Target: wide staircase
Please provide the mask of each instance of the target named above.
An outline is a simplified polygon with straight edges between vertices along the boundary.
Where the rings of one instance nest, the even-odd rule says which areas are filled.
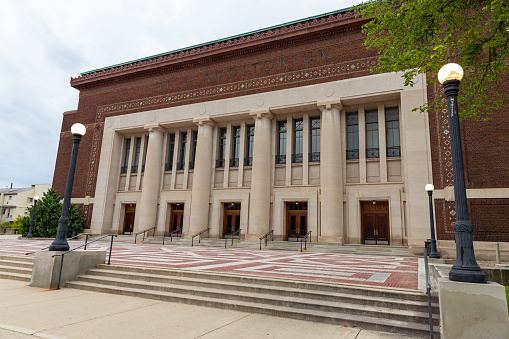
[[[7,279],[23,281],[30,282],[31,277],[34,258],[26,256],[12,256],[0,255],[0,279]]]
[[[425,292],[409,290],[320,283],[237,275],[131,266],[100,265],[95,269],[90,269],[86,275],[78,276],[76,281],[66,283],[65,287],[161,300],[265,314],[303,320],[359,327],[373,330],[397,333],[418,337],[429,337],[429,324],[427,298]],[[439,334],[439,312],[438,301],[435,296],[432,301],[435,334]]]

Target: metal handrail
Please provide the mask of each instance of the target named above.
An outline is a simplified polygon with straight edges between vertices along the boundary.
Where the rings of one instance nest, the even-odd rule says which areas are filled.
[[[311,244],[311,236],[310,236],[312,232],[313,231],[309,231],[302,239],[301,237],[300,243],[301,241],[301,245],[300,252],[304,251],[302,249],[302,244],[304,241],[305,245],[304,249],[308,250],[307,249],[307,239],[309,235],[309,241]]]
[[[143,231],[141,231],[135,234],[135,240],[134,244],[136,244],[137,239],[137,235],[142,234],[143,232],[143,237],[142,241],[144,241],[145,237],[145,233],[150,232],[148,231],[153,230],[153,236],[155,236],[155,232],[156,226],[152,227]]]
[[[207,232],[208,236],[209,239],[210,237],[210,236],[209,232],[210,228],[207,228],[199,232],[192,236],[192,247],[194,244],[194,239],[197,235],[199,238],[199,244],[201,241],[201,234],[204,234],[202,233]]]
[[[63,253],[56,254],[51,256],[52,258],[61,256],[63,260],[60,260],[60,271],[58,274],[58,279],[57,290],[60,289],[60,278],[62,278],[62,268],[64,264],[64,255],[75,250],[84,246],[86,247],[87,245],[105,238],[107,237],[111,237],[110,250],[110,254],[108,257],[108,265],[110,264],[111,258],[111,251],[113,248],[113,237],[114,237],[118,236],[115,234],[107,234],[88,243],[84,243],[84,244],[74,248],[73,249]]]
[[[174,233],[180,232],[180,237],[182,237],[182,228],[179,228],[163,235],[163,246],[165,243],[165,237],[169,235],[170,235],[170,240],[172,243],[172,238]]]
[[[262,240],[265,239],[265,246],[267,246],[268,236],[270,234],[272,235],[272,239],[271,239],[273,242],[273,236],[274,230],[272,230],[268,232],[263,236],[259,238],[260,242],[260,249],[261,251],[262,244]]]
[[[85,242],[89,241],[88,240],[89,233],[81,233],[83,234],[79,234],[70,238],[65,239],[67,240],[71,240],[78,237],[82,235],[86,235],[86,239]],[[25,255],[32,254],[36,253],[38,251],[32,251],[34,252],[29,252],[25,253]],[[48,248],[52,246],[50,245],[46,247],[41,249],[40,251],[48,249]],[[85,245],[85,249],[86,251],[86,247]]]
[[[430,338],[432,339],[434,338],[433,329],[432,306],[431,303],[431,285],[429,269],[428,262],[428,254],[426,246],[424,249],[424,256],[426,279],[426,287],[428,299],[429,322],[430,328]]]
[[[225,236],[225,249],[227,246],[227,242],[230,237],[232,241],[232,246],[233,244],[233,239],[235,238],[233,238],[238,232],[239,239],[240,241],[241,235],[241,229],[238,229],[238,230],[230,234]]]

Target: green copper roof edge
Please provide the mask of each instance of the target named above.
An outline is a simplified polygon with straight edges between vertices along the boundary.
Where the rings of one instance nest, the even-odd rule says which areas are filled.
[[[97,69],[81,73],[79,75],[84,75],[93,73],[117,67],[135,63],[157,58],[163,56],[165,56],[191,49],[202,47],[213,44],[239,38],[243,36],[247,36],[270,30],[275,29],[281,28],[287,26],[320,18],[347,12],[352,8],[350,7],[317,15],[277,25],[272,26],[265,28],[236,35],[207,42],[175,50],[154,55],[147,57],[142,58]]]

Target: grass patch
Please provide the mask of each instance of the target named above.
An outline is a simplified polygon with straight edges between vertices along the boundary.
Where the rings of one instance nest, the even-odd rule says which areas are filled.
[[[507,302],[508,300],[508,306],[509,304],[509,286],[505,286],[506,296]],[[509,314],[509,311],[508,312]]]

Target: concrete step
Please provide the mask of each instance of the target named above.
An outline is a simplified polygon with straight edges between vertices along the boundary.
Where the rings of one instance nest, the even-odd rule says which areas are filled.
[[[305,248],[303,243],[303,250],[310,252],[325,253],[336,253],[387,256],[410,257],[414,256],[410,252],[408,247],[400,246],[368,245],[347,245],[316,243],[317,242],[310,243],[308,242]],[[268,241],[267,246],[262,241],[262,250],[273,250],[296,251],[300,251],[301,247],[300,242],[286,241]],[[233,244],[229,238],[226,245],[227,248],[234,248],[253,249],[260,250],[260,245],[259,241],[249,241],[234,239]],[[225,239],[211,238],[202,238],[200,242],[195,238],[192,246],[218,247],[225,248]],[[175,237],[171,242],[168,236],[165,240],[165,245],[191,246],[191,238],[185,238]],[[139,241],[140,243],[149,244],[158,244],[162,245],[162,236],[147,237],[144,241]]]
[[[5,265],[0,260],[0,272],[13,273],[26,274],[31,275],[32,269],[31,267],[28,268],[24,267],[20,267]]]
[[[5,279],[23,281],[30,282],[31,278],[31,273],[30,275],[14,273],[11,273],[0,271],[0,279]]]
[[[371,288],[349,285],[318,283],[285,279],[278,279],[213,273],[131,266],[109,265],[99,265],[98,269],[92,269],[75,281],[66,283],[67,287],[164,300],[181,302],[198,305],[242,310],[248,312],[271,314],[278,316],[356,326],[383,331],[387,331],[409,335],[428,336],[429,325],[426,294],[418,291],[388,288]],[[434,323],[438,332],[439,316],[438,301],[435,296],[433,303]]]
[[[276,286],[277,279],[272,286],[268,286],[254,282],[248,283],[220,280],[212,280],[205,277],[197,278],[173,276],[165,276],[158,274],[154,274],[138,272],[127,272],[99,269],[88,271],[86,276],[84,276],[79,280],[93,279],[101,279],[97,277],[106,277],[114,279],[120,279],[133,280],[157,283],[171,284],[188,288],[201,287],[233,291],[258,293],[288,297],[298,296],[312,300],[325,301],[338,301],[349,302],[361,305],[368,305],[376,307],[385,307],[424,312],[428,312],[427,302],[419,300],[406,300],[402,301],[393,297],[383,297],[379,296],[375,299],[370,296],[350,293],[352,291],[338,292],[319,291],[293,287],[284,287]],[[433,312],[439,313],[438,303],[436,300],[433,304]]]
[[[33,262],[23,261],[14,260],[10,259],[0,259],[0,266],[4,266],[19,267],[32,269],[33,265]]]
[[[423,337],[428,335],[429,331],[429,326],[425,324],[417,324],[391,319],[383,319],[345,313],[336,313],[316,310],[302,309],[292,307],[272,305],[256,303],[245,301],[211,298],[197,295],[185,295],[178,293],[163,291],[149,290],[145,288],[120,287],[76,281],[66,283],[66,286],[86,290],[116,294],[126,295],[160,300],[185,303],[189,304],[235,310],[246,312],[259,313],[296,319],[328,323],[361,327],[379,331],[383,331]],[[433,330],[439,332],[438,326]]]
[[[100,269],[102,272],[117,271],[126,272],[134,274],[153,275],[168,277],[180,277],[188,279],[204,279],[211,283],[218,281],[225,283],[237,283],[249,286],[253,284],[273,287],[277,286],[283,288],[292,288],[300,290],[308,290],[326,292],[342,293],[354,295],[374,296],[392,298],[403,298],[407,300],[422,301],[424,293],[420,291],[396,288],[370,286],[369,288],[357,285],[339,284],[334,284],[304,281],[292,279],[261,277],[250,275],[226,274],[188,270],[168,269],[152,267],[145,267],[129,265],[108,265],[104,264],[89,272],[96,272]],[[432,301],[438,304],[438,298],[434,297]]]
[[[29,282],[31,278],[33,263],[34,258],[26,256],[14,256],[0,255],[0,279],[7,279],[14,280],[25,281]]]
[[[24,262],[33,263],[34,261],[34,257],[25,255],[26,256],[20,256],[0,255],[0,260],[8,260],[20,262]]]
[[[349,298],[345,300],[338,296],[333,296],[328,300],[323,297],[319,299],[314,299],[306,298],[306,295],[297,291],[285,296],[279,295],[273,292],[263,293],[254,287],[252,291],[240,291],[214,286],[202,287],[194,286],[178,285],[173,281],[165,283],[161,282],[151,282],[139,280],[133,280],[126,277],[122,279],[117,277],[91,276],[81,276],[78,280],[83,282],[107,285],[111,286],[169,292],[185,295],[200,296],[220,299],[233,300],[288,307],[299,309],[306,309],[339,313],[355,314],[377,318],[388,319],[393,319],[403,321],[411,321],[417,323],[428,323],[428,319],[427,308],[422,307],[420,311],[401,309],[407,306],[403,303],[397,304],[392,302],[391,308],[371,305],[364,303],[354,303],[356,300]],[[438,317],[435,321],[436,325],[440,324]]]

